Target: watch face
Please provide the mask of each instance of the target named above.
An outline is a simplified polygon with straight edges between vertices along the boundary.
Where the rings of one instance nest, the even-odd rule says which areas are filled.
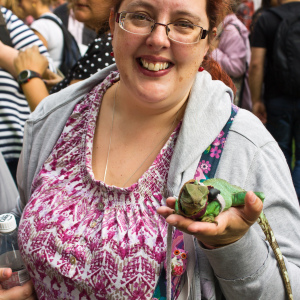
[[[22,71],[19,75],[19,78],[21,81],[27,79],[29,76],[29,71],[27,70]]]
[[[37,72],[29,70],[23,70],[18,76],[17,80],[19,84],[20,85],[21,85],[28,82],[31,78],[41,78],[40,74],[37,73]]]

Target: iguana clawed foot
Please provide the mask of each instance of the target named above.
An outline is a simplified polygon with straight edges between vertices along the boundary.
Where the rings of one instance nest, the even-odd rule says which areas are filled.
[[[214,223],[217,225],[219,224],[217,223],[219,222],[215,221],[215,217],[212,215],[206,215],[208,216],[204,216],[201,220],[201,222],[205,222]]]

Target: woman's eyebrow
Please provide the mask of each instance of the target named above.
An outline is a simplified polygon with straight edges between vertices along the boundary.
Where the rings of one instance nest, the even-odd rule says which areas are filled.
[[[176,11],[176,15],[182,16],[185,17],[189,17],[195,20],[195,22],[198,22],[198,24],[201,20],[201,18],[197,15],[187,11],[183,11],[183,10],[181,11]]]
[[[154,6],[150,3],[146,1],[141,0],[137,0],[132,2],[127,6],[126,10],[128,10],[132,9],[136,7],[141,7],[149,9],[154,9]],[[189,17],[195,20],[195,22],[199,22],[198,23],[202,20],[201,19],[199,16],[188,11],[183,10],[179,10],[174,12],[175,15],[186,17]]]

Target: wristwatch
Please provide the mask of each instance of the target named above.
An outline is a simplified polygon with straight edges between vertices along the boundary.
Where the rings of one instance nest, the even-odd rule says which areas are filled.
[[[21,85],[28,82],[30,79],[35,78],[41,78],[41,75],[38,73],[34,71],[30,70],[24,70],[20,72],[17,78],[17,82],[18,80],[19,85]]]

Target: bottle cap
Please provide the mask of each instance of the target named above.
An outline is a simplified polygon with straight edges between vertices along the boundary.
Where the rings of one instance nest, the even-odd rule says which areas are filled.
[[[9,213],[5,213],[7,214],[1,214],[0,217],[0,233],[7,233],[12,231],[16,229],[17,227],[16,220],[14,215]]]

